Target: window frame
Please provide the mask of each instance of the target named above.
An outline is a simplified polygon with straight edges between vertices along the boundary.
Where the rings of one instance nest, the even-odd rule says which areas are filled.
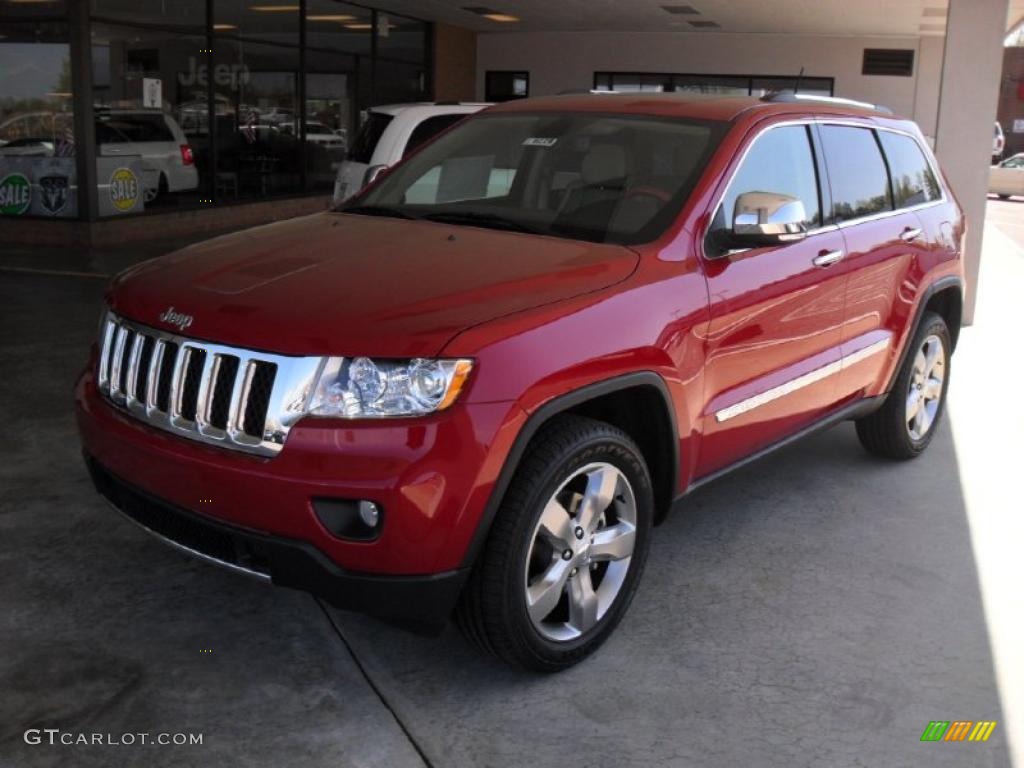
[[[484,80],[485,102],[504,103],[529,98],[530,94],[530,71],[525,69],[500,69],[498,70],[486,70]],[[513,96],[508,98],[500,99],[496,99],[492,97],[492,89],[491,82],[492,76],[500,76],[503,75],[511,75],[513,79],[517,76],[525,76],[526,84],[526,93],[522,96]]]
[[[699,239],[703,258],[708,261],[714,261],[729,255],[711,255],[707,249],[707,237],[711,230],[711,225],[733,180],[749,152],[761,135],[778,127],[797,125],[810,125],[816,161],[819,171],[819,184],[823,208],[823,226],[807,231],[805,239],[815,235],[839,230],[865,222],[876,220],[947,203],[950,199],[944,176],[940,172],[934,157],[917,136],[911,132],[888,126],[883,126],[851,118],[808,117],[782,120],[761,127],[755,126],[752,130],[753,135],[747,143],[728,176],[714,194],[713,201],[706,209],[706,226]],[[825,125],[834,125],[863,128],[876,132],[885,131],[908,137],[917,144],[938,183],[940,195],[937,199],[906,208],[898,208],[847,220],[836,224],[832,203],[828,167],[820,137],[819,128]],[[888,173],[887,161],[883,151],[883,158]],[[744,252],[751,249],[738,249]]]

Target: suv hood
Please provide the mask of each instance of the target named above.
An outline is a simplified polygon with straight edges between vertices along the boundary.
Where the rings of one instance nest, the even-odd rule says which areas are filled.
[[[109,298],[113,311],[139,323],[177,333],[178,328],[159,319],[170,308],[193,319],[184,334],[198,339],[286,354],[398,357],[436,356],[458,332],[489,320],[605,288],[625,279],[635,270],[639,256],[626,247],[443,224],[356,215],[325,213],[251,229],[210,240],[134,267],[115,279]]]

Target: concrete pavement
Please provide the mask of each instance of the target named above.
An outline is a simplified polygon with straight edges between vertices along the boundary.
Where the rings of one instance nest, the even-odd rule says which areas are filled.
[[[682,513],[657,530],[645,577],[633,606],[611,641],[593,658],[560,676],[540,677],[513,671],[475,653],[451,628],[438,639],[418,639],[356,615],[324,609],[307,595],[265,587],[178,556],[122,520],[92,494],[79,457],[70,410],[70,387],[96,326],[102,279],[0,270],[0,408],[5,426],[0,488],[0,766],[99,765],[510,766],[1007,766],[1010,735],[1022,766],[1020,589],[1022,575],[1016,486],[1022,429],[1019,411],[991,430],[992,381],[1024,379],[1001,355],[1020,334],[1013,324],[1024,256],[998,229],[985,256],[977,326],[965,331],[954,365],[950,414],[924,459],[896,465],[867,457],[847,424],[780,452],[694,493]],[[203,732],[202,747],[26,745],[22,735],[28,727],[84,732]],[[987,744],[923,744],[918,740],[929,720],[990,719],[1000,722]],[[68,255],[26,253],[0,256],[0,267],[68,269]],[[103,272],[132,257],[97,253],[92,271]]]

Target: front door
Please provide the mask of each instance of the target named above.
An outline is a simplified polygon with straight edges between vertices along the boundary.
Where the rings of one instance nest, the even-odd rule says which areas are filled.
[[[697,463],[696,478],[712,473],[807,426],[828,412],[836,402],[836,375],[841,367],[840,351],[846,277],[835,267],[844,255],[843,235],[833,226],[824,226],[821,188],[811,124],[783,124],[759,131],[743,154],[709,226],[703,263],[710,297],[710,321],[706,343],[705,392],[702,439]],[[715,244],[727,242],[737,198],[752,191],[787,195],[804,203],[808,235],[803,239],[783,245],[730,251]]]

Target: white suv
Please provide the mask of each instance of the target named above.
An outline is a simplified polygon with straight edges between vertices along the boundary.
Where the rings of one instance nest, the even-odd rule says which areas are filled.
[[[125,157],[140,156],[143,172],[142,184],[145,202],[149,204],[165,193],[197,189],[199,181],[192,150],[184,133],[173,117],[159,110],[119,110],[96,108],[96,140],[101,156]]]
[[[382,169],[393,165],[419,146],[463,118],[490,105],[486,103],[415,103],[372,107],[350,146],[346,160],[338,168],[334,190],[334,202],[339,203],[360,191]]]

